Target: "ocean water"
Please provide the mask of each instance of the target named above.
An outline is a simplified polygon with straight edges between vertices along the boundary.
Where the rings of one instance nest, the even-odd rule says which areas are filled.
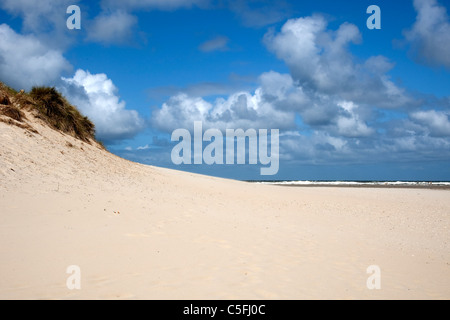
[[[377,186],[384,187],[382,186],[390,187],[388,186],[395,187],[446,187],[450,188],[450,182],[446,181],[435,181],[431,182],[419,181],[319,181],[308,180],[304,181],[250,181],[252,182],[262,184],[280,185],[289,186],[356,186]]]

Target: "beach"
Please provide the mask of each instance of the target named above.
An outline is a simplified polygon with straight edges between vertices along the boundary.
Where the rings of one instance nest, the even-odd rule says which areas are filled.
[[[0,122],[0,299],[340,299],[450,299],[450,191],[445,189],[328,187],[314,188],[303,186],[290,188],[222,179],[138,164],[120,158],[98,147],[49,128],[35,119],[33,126],[37,133]],[[66,268],[74,265],[81,270],[81,289],[68,289]],[[379,288],[368,288],[369,266],[379,266]]]

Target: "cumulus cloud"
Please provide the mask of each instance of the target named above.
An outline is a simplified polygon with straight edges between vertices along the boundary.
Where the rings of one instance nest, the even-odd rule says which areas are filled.
[[[17,33],[5,24],[0,24],[0,75],[1,79],[14,88],[29,90],[33,86],[47,85],[58,80],[62,72],[71,70],[72,66],[63,56],[61,51],[50,49],[39,41],[34,35],[22,35]]]
[[[283,74],[273,71],[269,71],[260,75],[259,80],[263,96],[266,101],[272,103],[277,108],[282,110],[297,111],[302,109],[311,103],[311,100],[301,86],[297,86],[292,78],[290,74]]]
[[[239,92],[232,94],[225,98],[218,98],[213,102],[209,102],[200,97],[195,97],[180,93],[172,97],[153,113],[153,124],[156,128],[169,132],[177,128],[184,128],[191,129],[194,121],[202,121],[205,127],[212,127],[221,129],[230,128],[266,128],[288,130],[295,129],[299,126],[295,122],[296,115],[301,115],[304,125],[314,130],[325,131],[340,137],[347,138],[367,137],[374,134],[375,130],[366,124],[366,113],[362,112],[363,108],[350,101],[335,101],[327,97],[311,97],[306,94],[301,87],[297,86],[290,75],[271,71],[261,75],[259,79],[260,85],[253,93],[247,92]]]
[[[62,22],[62,24],[65,28],[66,12],[66,8],[70,5],[79,3],[79,0],[62,0],[58,1],[48,0],[42,0],[38,1],[32,0],[2,0],[0,7],[13,14],[21,16],[23,19],[23,25],[26,31],[41,31],[46,29],[51,25],[55,25]]]
[[[407,119],[396,121],[388,124],[391,129],[383,133],[378,133],[369,137],[351,137],[339,136],[331,131],[317,130],[307,133],[296,131],[287,132],[280,136],[280,157],[291,163],[307,165],[314,164],[353,164],[360,163],[371,164],[388,162],[392,163],[397,162],[407,163],[411,161],[434,161],[447,161],[450,156],[450,142],[448,137],[428,135],[429,131],[426,127]]]
[[[170,132],[178,128],[192,129],[194,121],[202,121],[205,128],[210,127],[222,129],[231,128],[280,128],[295,127],[294,123],[295,117],[293,113],[275,109],[272,104],[268,102],[264,99],[262,90],[259,87],[253,94],[248,92],[241,92],[235,93],[226,98],[218,98],[212,103],[207,101],[200,97],[193,97],[183,93],[178,94],[172,97],[153,113],[153,125],[159,129]]]
[[[366,121],[370,113],[364,112],[367,107],[363,107],[351,101],[339,100],[335,97],[305,89],[297,84],[289,74],[282,74],[272,71],[262,74],[260,77],[261,87],[266,103],[270,103],[274,109],[283,110],[300,115],[304,125],[316,130],[324,130],[333,133],[337,136],[350,137],[348,138],[369,136],[374,133],[374,129],[368,127]]]
[[[132,31],[137,23],[137,18],[129,13],[122,11],[115,11],[106,13],[104,12],[98,15],[90,24],[89,28],[87,28],[87,41],[97,42],[105,44],[121,44],[129,42],[132,37]]]
[[[367,126],[366,122],[362,120],[360,116],[357,112],[358,106],[351,102],[345,101],[338,104],[345,112],[336,119],[336,127],[338,135],[345,137],[353,138],[358,137],[364,137],[372,135],[374,133],[374,129]]]
[[[364,145],[360,139],[358,145],[354,141],[341,137],[337,137],[325,131],[314,131],[309,134],[304,134],[298,131],[289,131],[280,135],[280,159],[286,163],[301,165],[315,165],[345,163],[353,161],[357,162],[363,159],[370,159],[376,151]]]
[[[93,121],[96,127],[97,138],[103,141],[109,142],[115,140],[127,139],[132,137],[144,128],[145,122],[139,115],[137,111],[126,109],[126,103],[119,98],[116,87],[106,74],[92,74],[88,71],[78,70],[72,78],[62,78],[62,83],[59,89],[63,92],[70,102],[77,106],[81,111]]]
[[[332,35],[326,32],[327,21],[322,17],[318,16],[310,17],[288,20],[283,26],[280,33],[269,32],[265,37],[265,43],[280,59],[284,60],[289,67],[294,78],[299,80],[302,86],[309,86],[315,89],[326,90],[330,91],[335,86],[340,84],[335,81],[339,75],[343,80],[353,75],[353,70],[352,61],[344,47],[349,43],[360,41],[360,36],[359,32],[355,26],[348,24],[342,25],[335,34],[335,41]]]
[[[430,135],[438,137],[446,137],[450,136],[450,120],[449,113],[433,110],[429,110],[425,111],[420,111],[414,112],[410,115],[413,120],[422,125],[425,126]]]
[[[412,28],[404,32],[406,38],[411,44],[412,52],[416,60],[427,65],[436,66],[443,66],[450,69],[450,20],[445,7],[440,5],[436,0],[414,0],[414,6],[417,12],[417,18]]]
[[[23,31],[27,33],[31,33],[39,37],[40,41],[45,42],[45,44],[56,48],[60,48],[67,47],[71,42],[73,37],[78,34],[69,31],[66,27],[66,18],[67,20],[66,10],[69,5],[77,5],[81,0],[61,0],[57,1],[49,0],[1,0],[0,7],[11,14],[22,18],[22,23]]]
[[[384,56],[372,57],[361,63],[352,55],[349,48],[351,44],[358,44],[362,41],[361,34],[355,25],[348,23],[344,23],[336,30],[327,29],[328,22],[324,17],[317,15],[308,17],[288,20],[277,34],[273,29],[267,33],[264,40],[267,47],[286,63],[290,70],[294,81],[307,90],[322,94],[333,95],[340,99],[362,104],[371,104],[380,107],[392,108],[406,105],[411,100],[404,91],[393,83],[387,73],[393,66]]]

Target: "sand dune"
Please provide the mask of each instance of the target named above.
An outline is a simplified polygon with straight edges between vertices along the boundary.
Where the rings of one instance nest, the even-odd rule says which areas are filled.
[[[180,172],[132,163],[91,145],[51,129],[34,119],[29,121],[38,133],[0,122],[0,298],[7,299],[379,299],[450,299],[450,190],[345,188],[331,187],[318,188],[259,185]],[[381,272],[381,290],[368,290],[366,283],[369,275],[366,271],[370,265],[379,265]],[[68,290],[66,267],[77,264],[81,271],[81,289]]]

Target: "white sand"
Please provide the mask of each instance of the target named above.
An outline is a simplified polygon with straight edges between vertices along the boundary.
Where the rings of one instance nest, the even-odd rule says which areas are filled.
[[[450,299],[450,191],[417,189],[319,188],[266,186],[213,178],[132,163],[32,121],[39,134],[32,134],[23,129],[0,122],[0,299],[319,299]],[[69,290],[66,285],[68,265],[78,265],[81,269],[81,290]],[[381,290],[368,290],[366,268],[377,264],[381,270]]]

